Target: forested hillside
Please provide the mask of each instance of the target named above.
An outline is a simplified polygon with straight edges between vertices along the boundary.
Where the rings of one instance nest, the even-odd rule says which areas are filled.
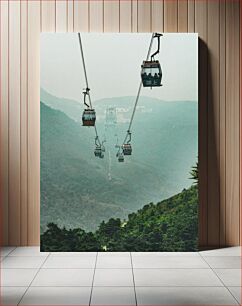
[[[123,164],[117,163],[115,146],[117,139],[121,141],[127,128],[125,120],[129,118],[133,97],[124,97],[95,101],[98,117],[97,122],[101,137],[106,137],[106,150],[104,159],[94,158],[94,132],[92,128],[82,127],[81,123],[82,105],[74,101],[57,98],[42,91],[41,114],[41,233],[45,231],[48,223],[53,222],[60,227],[64,226],[68,229],[81,227],[86,231],[96,231],[102,221],[107,221],[111,218],[127,219],[128,214],[141,208],[146,203],[159,201],[170,197],[190,185],[189,172],[197,157],[197,103],[189,101],[166,102],[141,96],[139,107],[135,118],[132,137],[133,154],[125,159]],[[105,129],[105,110],[110,104],[118,108],[118,122],[115,128]]]
[[[41,250],[44,251],[135,251],[193,251],[197,250],[198,229],[198,190],[197,185],[193,185],[189,189],[185,189],[180,193],[168,199],[155,204],[151,203],[146,205],[135,213],[130,213],[126,221],[118,218],[112,218],[106,222],[101,222],[96,232],[87,232],[80,228],[73,229],[59,228],[56,224],[52,223],[48,224],[48,229],[41,236]]]

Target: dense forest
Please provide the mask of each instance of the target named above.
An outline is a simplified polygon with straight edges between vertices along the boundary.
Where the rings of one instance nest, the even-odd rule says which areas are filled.
[[[196,183],[193,186],[170,198],[162,201],[156,204],[151,203],[146,205],[141,209],[134,213],[129,214],[127,220],[122,220],[119,218],[110,218],[107,222],[103,221],[95,232],[87,232],[80,228],[73,229],[59,228],[55,223],[49,223],[47,229],[41,236],[41,250],[44,251],[133,251],[197,251],[198,227],[198,188]],[[196,168],[190,173],[196,181],[197,172]]]

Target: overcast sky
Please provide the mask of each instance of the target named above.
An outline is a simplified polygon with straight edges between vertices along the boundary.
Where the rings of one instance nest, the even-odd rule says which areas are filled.
[[[142,62],[146,57],[151,37],[151,33],[139,34],[92,34],[85,33],[81,34],[91,95],[93,101],[104,98],[123,96],[135,96],[140,82],[140,67]],[[197,100],[198,92],[198,41],[197,34],[165,34],[161,39],[161,47],[160,54],[156,57],[160,61],[163,73],[162,87],[154,88],[142,88],[141,95],[154,97],[164,100]],[[85,86],[83,70],[81,59],[77,33],[42,33],[40,46],[41,50],[41,87],[56,96],[82,101],[83,97],[82,90]],[[152,52],[156,50],[158,42],[154,41]]]

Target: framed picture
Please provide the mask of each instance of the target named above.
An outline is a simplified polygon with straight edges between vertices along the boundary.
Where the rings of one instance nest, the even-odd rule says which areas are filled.
[[[138,33],[140,34],[41,33],[41,86],[40,90],[41,128],[41,251],[50,251],[193,251],[197,250],[198,228],[198,34]]]

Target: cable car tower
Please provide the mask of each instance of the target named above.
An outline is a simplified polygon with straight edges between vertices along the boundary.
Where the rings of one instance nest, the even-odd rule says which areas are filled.
[[[122,145],[115,145],[118,147],[118,151],[116,155],[119,162],[124,162],[124,155],[132,155],[131,136],[131,128],[133,121],[138,102],[142,86],[145,87],[157,87],[161,86],[162,73],[161,68],[159,61],[154,59],[154,56],[158,54],[160,50],[160,37],[164,35],[158,33],[153,33],[151,39],[147,55],[146,60],[143,61],[141,73],[141,81],[139,85],[138,90],[133,109],[130,121],[127,132]],[[157,51],[150,56],[151,51],[153,42],[156,37],[158,41],[158,47]]]
[[[117,123],[117,116],[116,107],[110,106],[109,105],[106,109],[105,125],[106,127],[111,126],[115,126]]]
[[[85,108],[82,115],[82,120],[83,126],[89,126],[87,127],[93,126],[95,131],[95,145],[94,154],[95,156],[100,158],[104,158],[104,154],[105,150],[104,143],[105,141],[101,142],[98,135],[96,124],[96,114],[95,110],[92,106],[92,103],[90,93],[90,88],[88,84],[87,74],[84,56],[83,48],[80,33],[78,33],[79,43],[80,48],[83,67],[86,85],[86,87],[83,92],[84,96],[84,102]],[[90,103],[87,103],[86,99],[88,96],[88,102]]]

